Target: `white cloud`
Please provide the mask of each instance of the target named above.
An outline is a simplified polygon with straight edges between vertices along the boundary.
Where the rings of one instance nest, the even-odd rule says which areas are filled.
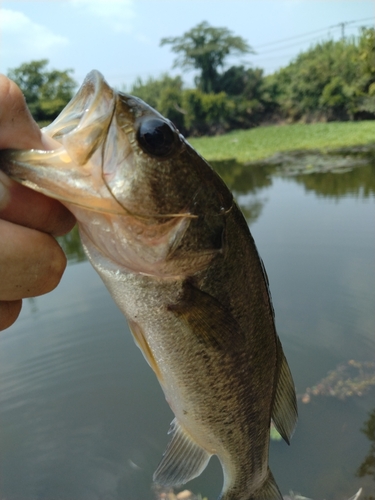
[[[109,23],[115,30],[120,32],[122,31],[129,32],[131,29],[131,21],[135,16],[133,5],[133,0],[71,0],[71,3],[78,8],[85,9],[93,15]]]
[[[29,19],[24,13],[15,10],[7,9],[0,9],[1,50],[2,65],[9,62],[12,66],[14,66],[29,59],[47,58],[51,49],[61,46],[69,45],[68,39],[62,36],[54,34],[50,29]]]

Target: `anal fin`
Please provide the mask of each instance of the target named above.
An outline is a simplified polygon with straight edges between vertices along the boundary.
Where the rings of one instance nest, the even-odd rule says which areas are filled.
[[[174,434],[153,477],[155,482],[164,486],[171,487],[183,484],[200,475],[206,467],[211,455],[193,441],[191,437],[182,429],[175,418],[171,425],[170,433]]]

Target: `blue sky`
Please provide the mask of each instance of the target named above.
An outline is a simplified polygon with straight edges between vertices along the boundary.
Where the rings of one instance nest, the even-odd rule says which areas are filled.
[[[119,88],[129,87],[136,77],[160,76],[163,72],[177,73],[181,70],[172,70],[174,55],[168,46],[159,47],[160,38],[168,36],[179,36],[203,20],[207,21],[213,26],[226,27],[247,40],[257,53],[231,61],[236,63],[245,62],[255,67],[262,67],[267,74],[284,66],[300,52],[316,42],[331,37],[338,39],[341,35],[340,23],[345,23],[345,36],[356,34],[360,25],[374,26],[375,4],[373,0],[155,0],[0,0],[0,72],[6,73],[8,69],[36,59],[47,58],[50,62],[50,68],[63,70],[69,68],[74,70],[73,76],[79,84],[90,70],[95,68],[102,72],[110,84]],[[187,83],[192,82],[194,73],[184,73],[184,79]]]

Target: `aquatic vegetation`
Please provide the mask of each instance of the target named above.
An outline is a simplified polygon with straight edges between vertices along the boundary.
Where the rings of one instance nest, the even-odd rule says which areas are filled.
[[[280,175],[288,176],[303,175],[309,175],[319,173],[326,173],[328,172],[338,174],[348,172],[355,168],[364,166],[369,164],[373,158],[375,153],[375,144],[370,144],[366,145],[324,150],[314,149],[299,149],[291,151],[285,151],[276,153],[262,162],[268,166],[272,165],[276,167],[276,172]]]
[[[295,150],[305,150],[318,149],[323,152],[328,149],[345,148],[358,145],[373,144],[374,140],[375,124],[373,120],[357,122],[338,122],[305,124],[299,123],[291,125],[277,125],[258,127],[247,130],[234,131],[223,135],[211,137],[192,138],[188,140],[196,150],[209,161],[216,160],[235,159],[239,162],[254,162],[268,158],[277,153]]]
[[[326,377],[312,387],[307,388],[304,394],[298,396],[304,404],[308,404],[313,396],[329,396],[344,400],[349,397],[356,396],[361,396],[370,390],[371,387],[375,386],[375,362],[361,362],[353,360],[349,360],[348,362],[338,365],[335,370],[330,371]]]

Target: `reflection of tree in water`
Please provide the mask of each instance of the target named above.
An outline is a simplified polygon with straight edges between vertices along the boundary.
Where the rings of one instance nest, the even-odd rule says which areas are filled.
[[[77,224],[71,232],[66,235],[57,238],[58,241],[66,255],[70,263],[73,263],[82,261],[87,260],[86,254],[84,252],[80,239],[78,228]]]
[[[254,199],[250,199],[246,201],[246,203],[242,202],[242,201],[237,199],[237,202],[247,222],[250,226],[257,220],[261,213],[264,204],[264,200]],[[234,193],[235,198],[237,193]]]
[[[231,191],[233,191],[239,194],[246,194],[250,192],[254,193],[258,190],[272,185],[272,180],[270,174],[276,169],[272,166],[256,166],[239,163],[234,159],[231,159],[223,161],[211,161],[210,164],[215,171],[220,175]]]
[[[254,196],[245,197],[240,195],[251,194],[255,195],[257,191],[272,185],[271,173],[275,167],[267,166],[251,166],[244,164],[238,163],[235,159],[222,161],[211,161],[210,164],[221,177],[232,192],[249,225],[252,223],[260,216],[264,203],[264,201]]]
[[[367,198],[375,194],[375,162],[368,165],[356,168],[350,171],[344,173],[338,174],[330,172],[324,173],[318,173],[307,175],[296,175],[294,178],[296,182],[304,185],[307,191],[313,191],[324,197],[329,197],[337,199],[349,194],[361,198]]]
[[[357,476],[362,477],[369,475],[375,480],[375,408],[370,414],[368,419],[361,430],[366,436],[369,440],[371,444],[369,452],[360,466],[357,471]],[[372,496],[366,497],[369,500],[374,500],[375,496],[371,495]]]

